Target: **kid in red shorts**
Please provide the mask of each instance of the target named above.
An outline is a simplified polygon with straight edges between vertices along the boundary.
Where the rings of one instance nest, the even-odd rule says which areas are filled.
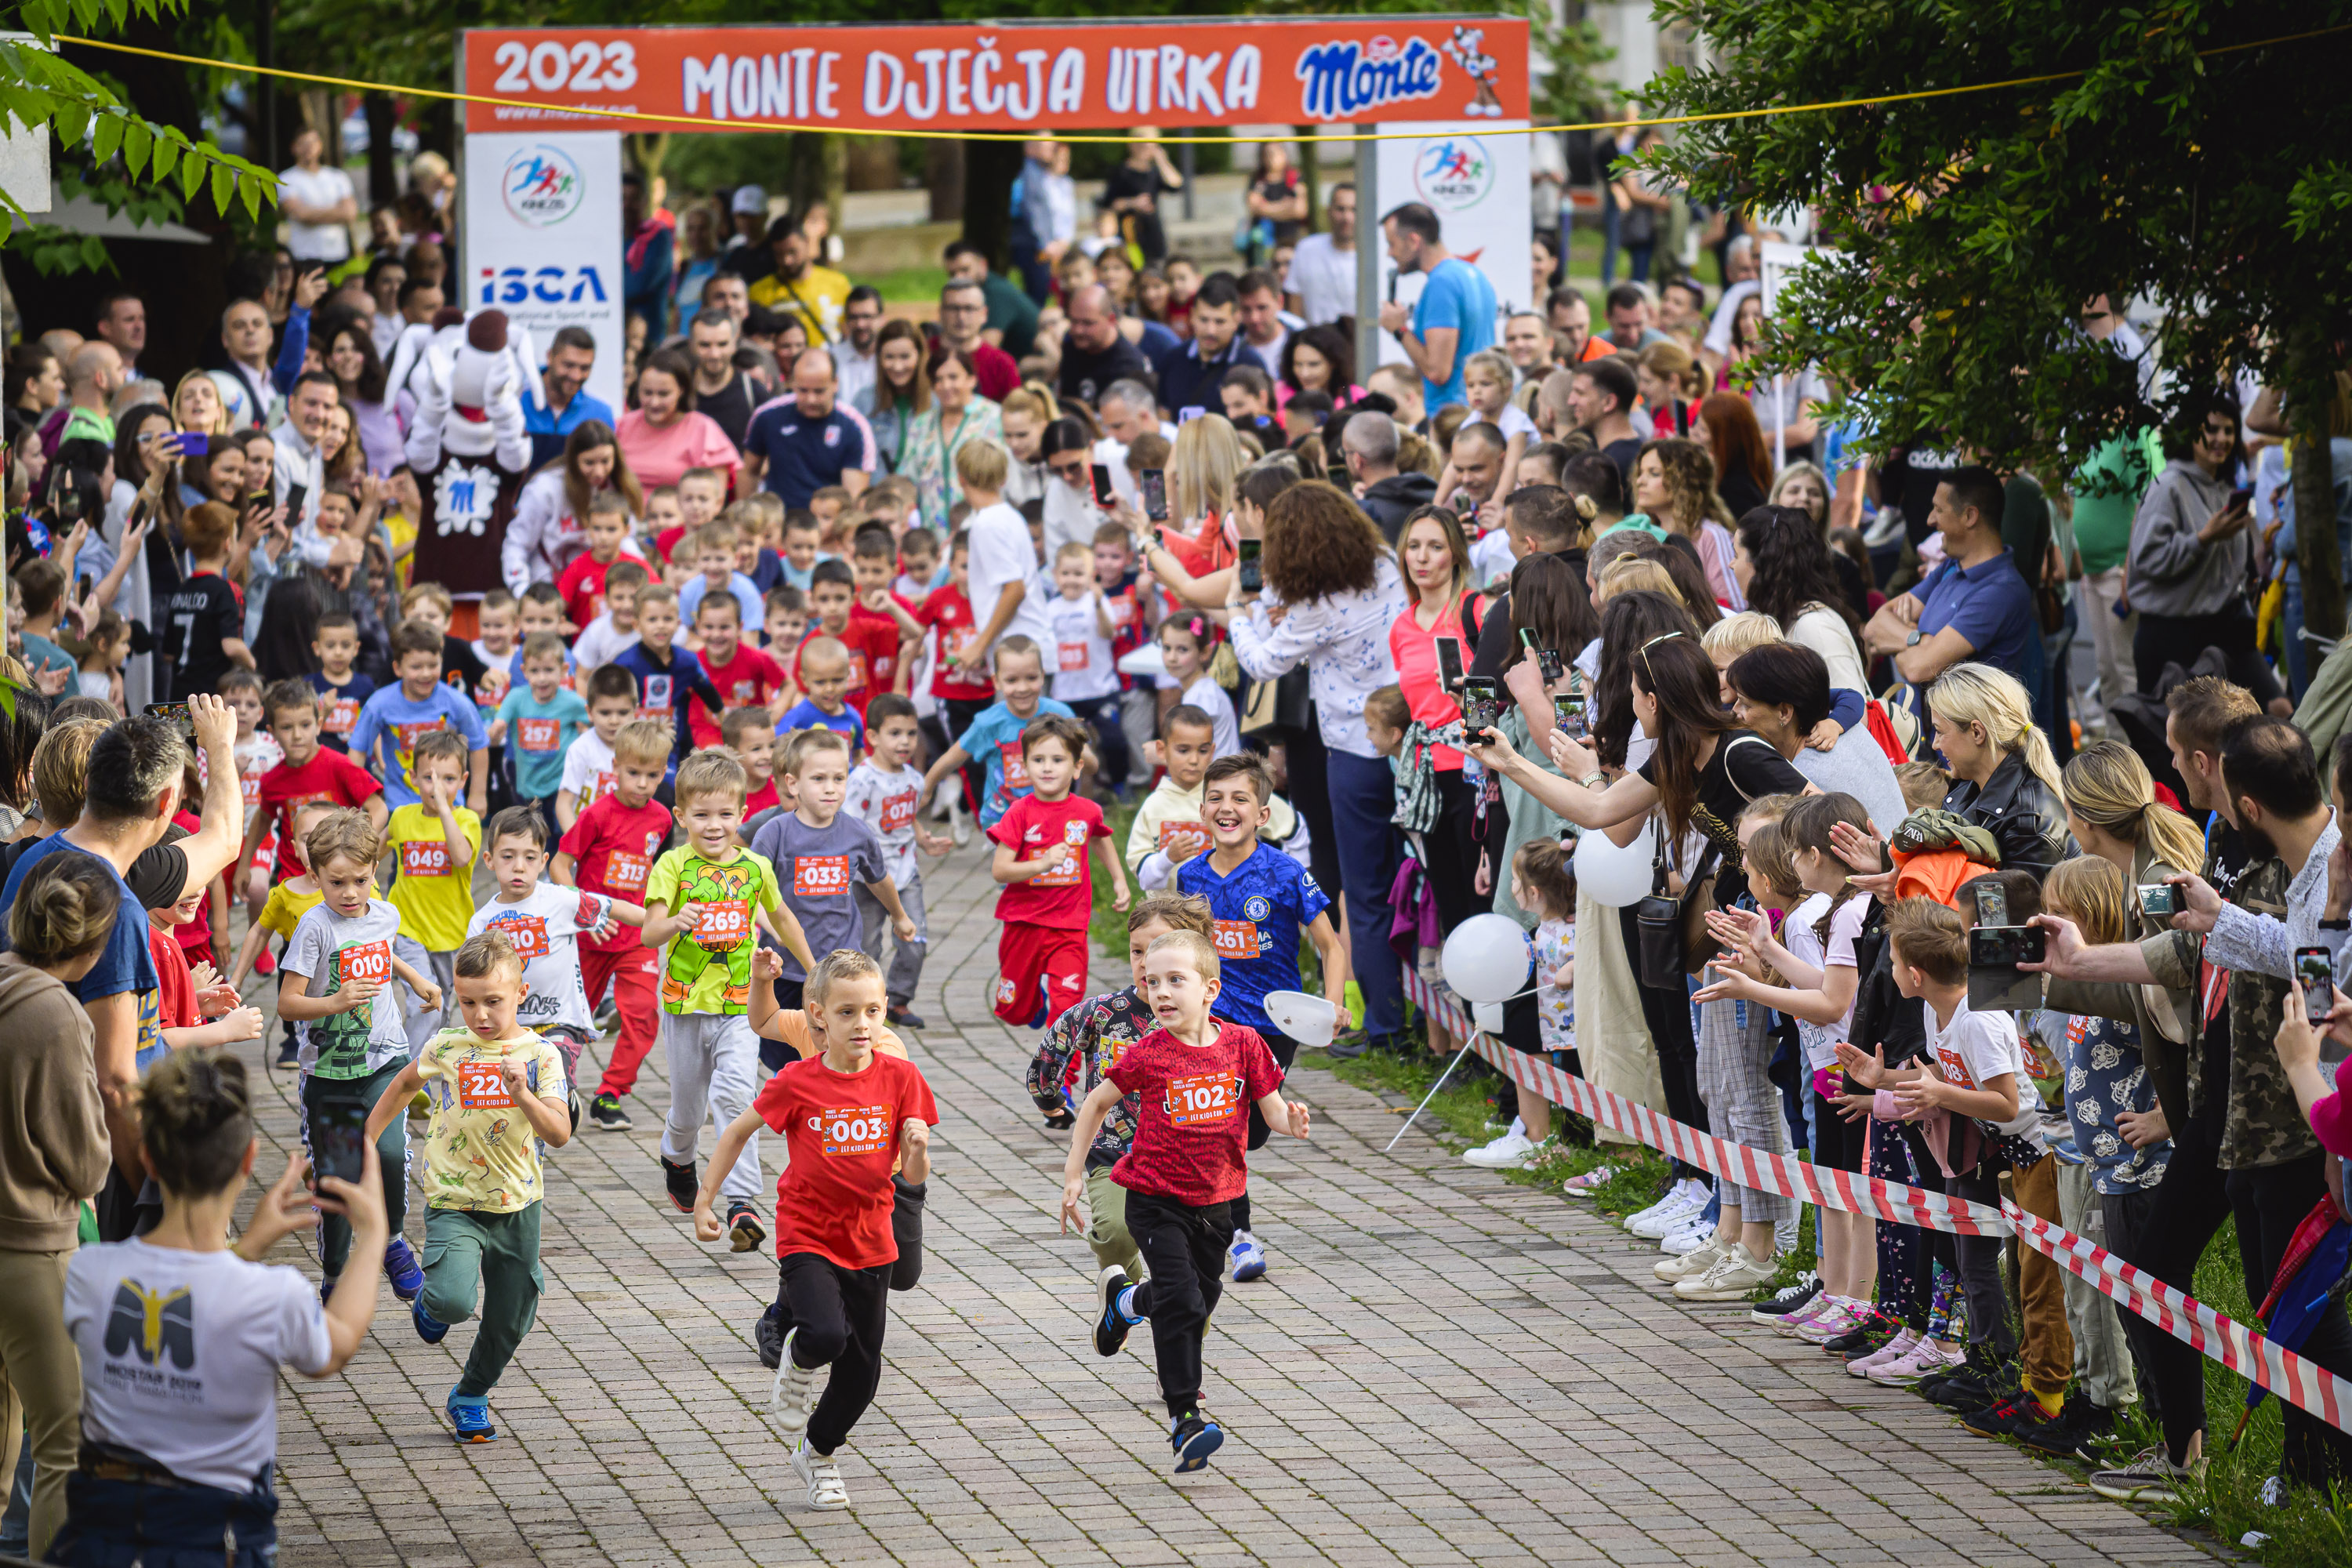
[[[1091,839],[1115,890],[1114,908],[1123,913],[1129,905],[1129,888],[1099,806],[1071,793],[1087,735],[1082,725],[1070,718],[1045,714],[1022,731],[1022,753],[1034,793],[1016,801],[988,832],[996,845],[992,873],[1005,887],[994,912],[1003,928],[993,1011],[1011,1026],[1045,1026],[1087,994],[1087,928],[1092,910],[1092,887],[1086,849]]]
[[[670,811],[651,798],[664,781],[675,732],[663,721],[635,721],[623,726],[614,740],[615,786],[582,811],[562,840],[550,875],[556,883],[634,903],[643,901],[651,866],[660,856],[673,822]],[[654,951],[644,944],[639,928],[624,924],[611,938],[582,937],[579,943],[583,989],[592,1010],[602,1003],[609,983],[621,1029],[589,1108],[588,1120],[599,1131],[624,1131],[632,1125],[622,1105],[658,1034],[658,1005]]]

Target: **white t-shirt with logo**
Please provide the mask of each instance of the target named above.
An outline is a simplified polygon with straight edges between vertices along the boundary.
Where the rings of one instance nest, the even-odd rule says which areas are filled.
[[[542,881],[521,901],[510,903],[496,898],[476,910],[467,925],[468,938],[496,928],[508,937],[523,963],[527,991],[516,1012],[519,1025],[536,1033],[559,1026],[590,1038],[598,1034],[585,994],[577,938],[593,932],[611,917],[611,899]]]
[[[921,791],[922,773],[911,767],[887,771],[870,760],[861,763],[849,773],[843,811],[866,823],[879,837],[894,886],[903,889],[918,881],[916,812]]]
[[[64,1296],[64,1322],[80,1355],[84,1436],[142,1453],[183,1480],[243,1494],[271,1471],[277,1456],[278,1368],[287,1363],[308,1374],[323,1371],[332,1360],[332,1341],[314,1284],[294,1268],[247,1262],[229,1251],[194,1252],[131,1241],[82,1247],[69,1261]]]
[[[983,627],[990,622],[1005,585],[1017,580],[1025,585],[1026,594],[998,637],[1017,634],[1029,637],[1043,648],[1050,647],[1051,633],[1045,605],[1053,590],[1041,580],[1036,556],[1025,521],[1017,510],[1001,502],[974,511],[966,523],[969,543],[969,598],[976,623]],[[1045,673],[1052,674],[1050,658]]]
[[[1948,1025],[1938,1029],[1933,1005],[1924,1002],[1927,1047],[1945,1079],[1961,1089],[1979,1091],[1989,1079],[2005,1074],[2013,1075],[2018,1097],[2018,1114],[2011,1121],[1985,1123],[2006,1134],[2039,1138],[2039,1092],[2030,1075],[2015,1021],[2008,1012],[1971,1010],[1964,995]]]
[[[1119,679],[1109,639],[1101,633],[1096,592],[1090,591],[1076,601],[1055,593],[1046,610],[1053,637],[1045,647],[1053,698],[1066,703],[1097,700],[1119,690]]]
[[[578,735],[566,752],[559,790],[576,794],[578,810],[584,811],[594,799],[616,787],[616,761],[614,748],[590,729]]]

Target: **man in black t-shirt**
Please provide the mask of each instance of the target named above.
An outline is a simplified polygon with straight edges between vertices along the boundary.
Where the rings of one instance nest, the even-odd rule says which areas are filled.
[[[1183,180],[1157,140],[1157,129],[1146,126],[1136,130],[1123,163],[1108,176],[1104,197],[1105,205],[1120,215],[1121,233],[1134,244],[1147,265],[1161,262],[1168,255],[1168,245],[1158,205],[1160,195],[1182,192]]]
[[[1059,395],[1097,406],[1102,391],[1119,380],[1139,380],[1149,386],[1153,380],[1150,363],[1138,346],[1128,342],[1119,331],[1118,313],[1106,288],[1091,284],[1073,294],[1066,303],[1067,323],[1056,385]]]
[[[707,308],[696,314],[689,330],[689,346],[695,363],[694,380],[695,410],[710,417],[740,450],[754,410],[766,400],[765,388],[734,363],[740,330],[733,317],[724,310]]]

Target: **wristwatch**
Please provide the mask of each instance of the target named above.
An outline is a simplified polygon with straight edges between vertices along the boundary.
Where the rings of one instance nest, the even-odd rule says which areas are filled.
[[[1915,627],[1909,634],[1906,641],[1906,647],[1916,647],[1922,640],[1923,635],[1921,631]]]
[[[1597,771],[1579,782],[1580,787],[1590,790],[1602,786],[1605,783],[1606,775]]]

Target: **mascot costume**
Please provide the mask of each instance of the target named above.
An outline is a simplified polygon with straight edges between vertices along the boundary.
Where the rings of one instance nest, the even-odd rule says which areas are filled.
[[[411,581],[440,583],[457,601],[471,601],[501,585],[501,544],[529,469],[531,449],[520,396],[529,374],[530,347],[499,310],[483,310],[466,319],[447,311],[429,328],[411,327],[396,348],[394,385],[410,392],[416,403],[404,449],[423,498]]]

